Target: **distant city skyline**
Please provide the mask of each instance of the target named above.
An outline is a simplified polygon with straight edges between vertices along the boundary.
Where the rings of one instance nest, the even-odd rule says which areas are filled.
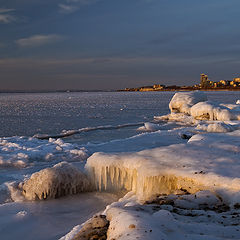
[[[0,90],[24,90],[28,91],[47,90],[114,90],[132,87],[157,84],[176,85],[193,85],[199,83],[199,77],[202,72],[208,74],[211,80],[216,81],[223,79],[229,80],[240,76],[240,39],[239,20],[240,4],[239,0],[205,0],[201,1],[185,0],[120,0],[54,0],[50,1],[36,0],[0,0]]]

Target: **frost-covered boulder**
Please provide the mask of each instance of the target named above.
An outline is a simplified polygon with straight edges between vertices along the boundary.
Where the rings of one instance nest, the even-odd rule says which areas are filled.
[[[196,119],[201,120],[215,120],[224,121],[235,120],[236,118],[235,114],[232,113],[230,109],[226,107],[212,102],[209,101],[205,102],[200,102],[192,106],[190,110],[190,114]]]
[[[75,194],[91,190],[91,185],[85,174],[80,171],[75,167],[73,165],[66,162],[62,162],[57,164],[51,168],[47,168],[35,173],[26,181],[22,185],[22,193],[27,200],[41,200],[45,199],[56,198],[67,195]]]
[[[190,110],[193,105],[197,103],[207,101],[207,97],[206,96],[203,92],[195,91],[193,92],[179,92],[174,95],[169,104],[169,109],[170,107],[171,112],[179,112],[187,114],[190,114]]]

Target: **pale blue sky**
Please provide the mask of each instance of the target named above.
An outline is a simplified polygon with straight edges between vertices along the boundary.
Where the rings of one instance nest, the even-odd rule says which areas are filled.
[[[155,84],[156,83],[170,85],[190,85],[198,83],[200,73],[207,73],[212,80],[231,79],[240,75],[240,32],[239,28],[240,0],[122,0],[17,0],[0,0],[0,89],[21,90],[98,89],[115,89]]]

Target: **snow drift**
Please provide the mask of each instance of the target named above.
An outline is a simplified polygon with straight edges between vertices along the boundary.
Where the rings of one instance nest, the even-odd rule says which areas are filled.
[[[22,193],[27,200],[40,200],[54,198],[58,198],[65,195],[76,194],[82,192],[90,191],[92,189],[90,183],[85,174],[80,171],[72,165],[66,162],[62,162],[57,164],[51,168],[47,168],[33,174],[28,180],[23,183],[19,185],[22,189]]]

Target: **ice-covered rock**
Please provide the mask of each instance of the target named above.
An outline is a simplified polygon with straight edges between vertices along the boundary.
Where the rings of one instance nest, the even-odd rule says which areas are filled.
[[[219,105],[219,104],[208,101],[206,102],[200,102],[192,106],[190,110],[190,114],[196,119],[201,120],[214,120],[225,121],[234,120],[238,118],[233,114],[229,108]]]
[[[56,198],[67,195],[80,193],[81,192],[92,191],[91,185],[86,175],[72,165],[66,162],[62,162],[57,164],[51,168],[47,168],[35,173],[26,181],[22,184],[19,185],[22,189],[22,193],[27,200],[41,200],[45,199]]]
[[[206,96],[203,92],[195,91],[193,92],[178,92],[174,95],[169,104],[169,109],[170,107],[171,112],[177,112],[188,114],[190,115],[190,108],[195,104],[199,102],[202,102],[207,101],[207,97]]]

